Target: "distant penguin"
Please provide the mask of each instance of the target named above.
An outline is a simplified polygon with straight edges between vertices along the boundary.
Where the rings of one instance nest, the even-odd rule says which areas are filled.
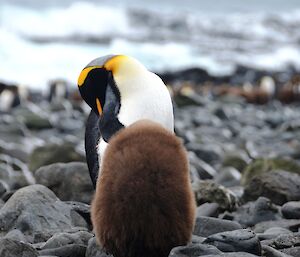
[[[78,79],[78,86],[82,97],[85,101],[92,109],[87,121],[85,141],[86,156],[90,174],[95,187],[99,169],[99,163],[107,145],[111,137],[121,129],[141,119],[148,119],[157,122],[170,131],[174,132],[174,125],[173,108],[170,95],[166,86],[160,78],[155,74],[149,71],[138,61],[131,57],[123,55],[109,55],[92,60],[81,72]]]
[[[97,182],[96,192],[91,207],[91,217],[97,241],[103,248],[115,257],[167,257],[172,248],[181,245],[186,245],[191,239],[195,218],[195,201],[190,182],[187,154],[181,142],[174,134],[157,123],[143,120],[135,123],[115,134],[110,141],[104,154],[102,164],[102,170]]]
[[[49,89],[48,100],[50,102],[54,102],[58,103],[62,101],[63,100],[68,98],[69,92],[67,82],[61,79],[55,79],[57,80],[52,80],[49,85]]]
[[[300,75],[294,75],[290,80],[283,85],[283,86],[279,91],[279,95],[278,97],[281,102],[286,103],[291,103],[295,101],[300,101]]]
[[[21,103],[21,98],[22,96],[19,91],[19,87],[15,85],[10,85],[0,82],[0,111],[6,112],[9,111],[13,108],[19,106]]]

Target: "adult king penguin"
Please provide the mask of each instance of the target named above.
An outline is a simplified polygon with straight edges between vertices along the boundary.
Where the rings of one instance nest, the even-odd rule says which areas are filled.
[[[142,119],[147,119],[158,123],[170,131],[174,132],[174,125],[173,108],[170,95],[166,86],[160,78],[155,74],[149,71],[138,61],[131,57],[123,55],[109,55],[92,60],[83,70],[78,77],[78,85],[81,96],[92,109],[87,121],[85,137],[85,146],[87,162],[91,178],[95,188],[99,170],[99,163],[107,145],[111,137],[122,128]]]

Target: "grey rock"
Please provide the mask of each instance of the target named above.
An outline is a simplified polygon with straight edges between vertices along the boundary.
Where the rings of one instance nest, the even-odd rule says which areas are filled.
[[[86,249],[87,247],[83,245],[72,244],[68,244],[57,248],[51,249],[47,249],[39,251],[39,255],[52,255],[62,257],[74,257],[72,256],[81,257],[85,257]]]
[[[21,189],[14,193],[11,197],[0,210],[0,231],[4,232],[8,232],[13,229],[19,229],[26,237],[29,242],[35,242],[45,241],[56,233],[72,229],[76,227],[87,227],[86,223],[82,217],[68,206],[59,200],[54,193],[44,186],[40,185],[33,185]]]
[[[200,236],[206,237],[220,232],[230,231],[240,229],[242,229],[242,227],[239,223],[227,220],[217,219],[219,218],[207,217],[201,217],[197,216],[193,234]]]
[[[38,253],[34,248],[27,244],[21,242],[15,241],[11,239],[5,238],[1,239],[0,240],[0,256],[3,257],[37,257],[38,255]]]
[[[244,153],[238,153],[232,154],[234,153],[226,155],[225,156],[222,165],[224,167],[233,167],[239,171],[242,172],[246,167],[249,161],[249,157]]]
[[[288,249],[282,249],[281,251],[286,254],[293,257],[297,257],[300,256],[300,246],[296,246],[298,247],[286,248]]]
[[[197,207],[196,212],[196,216],[204,216],[213,217],[217,217],[219,213],[219,205],[216,203],[205,203]]]
[[[258,238],[254,232],[248,229],[241,229],[239,230],[238,230],[223,232],[208,236],[204,243],[210,244],[215,246],[220,250],[224,252],[246,252],[258,255],[261,255],[261,247],[260,242]]]
[[[82,202],[70,201],[65,201],[64,203],[70,206],[72,210],[73,210],[80,214],[85,220],[90,226],[91,224],[91,220],[90,216],[91,208],[89,204],[81,203]]]
[[[296,233],[294,233],[284,234],[280,235],[274,239],[270,245],[271,246],[277,249],[282,249],[289,248],[293,247],[300,246],[300,232]]]
[[[276,238],[278,236],[282,234],[286,234],[293,233],[289,230],[284,228],[276,227],[272,227],[266,230],[265,231],[265,232],[261,234],[257,234],[260,240],[264,240]]]
[[[264,196],[270,199],[273,203],[281,205],[287,202],[300,199],[300,176],[296,174],[290,172],[282,171],[273,171],[264,174],[260,176],[254,177],[246,187],[244,193],[244,197],[246,201],[251,200],[255,200],[260,196]]]
[[[290,255],[288,255],[277,250],[269,246],[265,245],[263,245],[262,248],[264,252],[264,255],[262,256],[271,257],[293,257]]]
[[[215,146],[209,145],[203,145],[194,143],[190,142],[192,143],[188,143],[186,146],[187,149],[193,151],[197,156],[197,157],[206,162],[209,164],[212,164],[220,162],[222,158],[222,152],[220,148]]]
[[[107,253],[97,244],[96,239],[97,238],[91,238],[88,243],[88,247],[87,248],[85,257],[113,257],[113,255]]]
[[[300,219],[300,201],[292,201],[284,204],[281,209],[282,214],[285,218],[290,219]]]
[[[221,251],[214,246],[210,245],[202,244],[188,244],[190,245],[183,246],[179,246],[172,249],[169,255],[169,257],[193,257],[202,256],[210,254],[218,254],[222,253]]]
[[[203,179],[212,179],[217,173],[217,171],[210,165],[197,157],[194,152],[189,152],[189,159],[190,163],[196,170],[198,174],[198,178]]]
[[[76,201],[87,203],[91,203],[90,202],[94,193],[93,185],[90,178],[88,169],[86,163],[76,162],[72,162],[68,163],[57,163],[41,167],[35,172],[35,176],[37,183],[44,185],[51,189],[61,200]]]
[[[15,190],[9,190],[11,191],[7,191],[2,197],[2,199],[4,202],[8,201],[8,199],[17,191]]]
[[[262,233],[269,229],[273,227],[279,227],[287,229],[291,231],[297,231],[300,227],[300,220],[294,219],[280,219],[282,220],[272,221],[267,221],[261,222],[255,225],[254,228],[254,232],[257,233]]]
[[[4,202],[1,198],[0,201],[0,209],[4,206]]]
[[[49,129],[53,127],[52,126],[48,118],[32,112],[28,111],[29,112],[25,112],[20,116],[19,117],[20,119],[28,129],[37,130],[45,129]]]
[[[94,235],[86,231],[77,231],[79,232],[71,233],[67,233],[61,232],[63,233],[58,233],[54,235],[49,239],[48,240],[41,249],[43,250],[48,249],[54,248],[58,248],[62,246],[70,244],[85,245],[87,246],[88,242],[90,238],[94,237]]]
[[[207,202],[213,202],[219,204],[220,208],[223,209],[227,210],[231,210],[235,209],[237,202],[237,201],[233,193],[228,189],[223,186],[216,183],[208,180],[202,181],[199,180],[194,182],[192,186],[195,193],[196,199],[198,204],[199,204]]]
[[[233,253],[224,253],[216,255],[205,255],[202,257],[258,257],[257,255],[249,254],[251,253],[240,252],[237,252]]]
[[[5,182],[0,180],[0,198],[5,192],[6,194],[7,189],[7,185],[6,187]]]
[[[10,231],[3,237],[9,239],[16,241],[27,242],[27,240],[25,236],[21,231],[17,229],[14,229]]]
[[[20,144],[7,144],[9,145],[1,144],[0,142],[0,153],[5,154],[9,156],[13,157],[22,161],[23,162],[27,162],[28,160],[29,155],[28,151],[25,151],[24,147]]]
[[[66,143],[61,145],[57,144],[52,144],[39,147],[35,148],[35,149],[31,154],[29,158],[29,168],[31,171],[35,171],[39,168],[43,166],[59,162],[65,163],[69,162],[80,161],[85,161],[85,158],[81,155],[75,150],[75,146],[72,144]]]
[[[223,169],[215,176],[215,182],[216,182],[226,187],[229,187],[236,186],[240,185],[241,174],[240,173],[238,170],[232,167],[227,167]]]
[[[246,227],[253,226],[258,223],[263,221],[276,220],[280,219],[278,208],[272,204],[272,202],[268,199],[264,197],[260,197],[254,202],[249,202],[237,208],[236,212],[232,213],[234,220]]]

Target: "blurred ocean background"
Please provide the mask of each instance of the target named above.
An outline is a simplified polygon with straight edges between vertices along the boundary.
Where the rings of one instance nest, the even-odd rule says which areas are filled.
[[[22,0],[1,0],[0,7],[0,80],[15,83],[21,83],[36,89],[43,89],[50,79],[61,78],[67,80],[75,85],[81,69],[94,58],[111,53],[133,55],[154,72],[174,71],[186,68],[197,67],[203,68],[213,75],[230,74],[239,65],[265,70],[279,71],[291,68],[300,69],[300,0],[229,0],[225,1],[219,0],[204,1],[190,0],[150,0],[142,1],[134,0],[118,1],[114,0],[96,1],[91,0],[87,1],[56,0],[48,1]]]

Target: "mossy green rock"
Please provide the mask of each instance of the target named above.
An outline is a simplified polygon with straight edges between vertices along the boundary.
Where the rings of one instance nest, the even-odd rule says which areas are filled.
[[[41,116],[34,113],[30,113],[30,112],[23,116],[23,121],[25,125],[28,129],[39,130],[44,129],[48,129],[52,128],[52,126],[50,122],[47,118]]]
[[[242,185],[246,185],[250,182],[253,177],[258,176],[271,171],[278,170],[282,170],[299,174],[300,176],[300,165],[298,165],[295,161],[288,159],[257,159],[253,161],[244,169],[243,176],[242,175],[241,183]]]
[[[235,209],[237,204],[237,199],[233,192],[225,187],[214,182],[210,180],[197,180],[192,185],[196,200],[198,205],[199,205],[206,202],[217,203],[220,207],[222,209],[231,211]]]
[[[235,155],[226,155],[224,159],[222,165],[224,167],[233,167],[237,169],[238,171],[242,172],[247,167],[247,163],[245,159],[241,156]]]
[[[76,161],[83,162],[85,161],[85,157],[79,154],[75,149],[74,145],[70,144],[65,144],[61,145],[55,144],[50,144],[52,145],[47,145],[36,148],[32,153],[29,158],[29,169],[34,172],[35,171],[39,168],[43,166],[58,162],[66,163]]]

